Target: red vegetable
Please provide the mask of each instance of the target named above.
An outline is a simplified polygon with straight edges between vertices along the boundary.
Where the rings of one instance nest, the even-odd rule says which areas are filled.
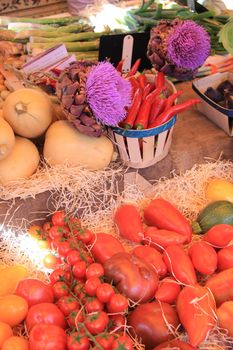
[[[195,285],[197,282],[196,274],[191,260],[182,247],[181,247],[177,245],[171,245],[166,248],[163,254],[163,258],[167,266],[168,270],[175,279],[180,282],[187,285]]]
[[[122,71],[124,60],[120,60],[117,65],[116,70],[121,73],[122,73]]]
[[[150,113],[149,122],[149,127],[150,129],[150,125],[153,124],[156,119],[163,111],[166,104],[166,100],[161,98],[156,98],[152,105]]]
[[[66,350],[67,348],[67,337],[65,331],[61,328],[55,325],[45,324],[36,324],[32,329],[30,333],[29,340],[29,349],[38,350],[52,349],[61,350]]]
[[[170,245],[178,244],[182,244],[186,241],[186,237],[183,235],[179,233],[163,229],[158,229],[155,227],[151,226],[146,229],[145,233],[145,237],[143,241],[145,243],[158,249],[163,248],[165,248]]]
[[[96,261],[102,263],[102,264],[112,256],[117,253],[122,252],[126,251],[125,250],[123,246],[119,240],[112,235],[111,234],[101,233],[97,233],[95,236],[90,248],[91,252],[93,256]]]
[[[216,312],[218,319],[218,323],[219,327],[228,331],[228,335],[231,337],[233,337],[233,321],[232,323],[233,315],[233,301],[228,301],[226,302],[225,302],[218,308]]]
[[[147,83],[143,91],[143,100],[145,100],[145,99],[150,92],[152,91],[153,85],[151,83]]]
[[[127,239],[138,243],[142,241],[144,235],[142,222],[139,211],[138,210],[135,205],[129,204],[124,204],[122,205],[116,209],[114,216],[114,223],[115,223],[119,233],[119,235]]]
[[[176,301],[179,294],[181,290],[181,287],[174,278],[166,278],[162,280],[161,280],[159,284],[158,288],[155,294],[155,299],[159,300],[159,301],[168,303],[169,304],[174,304]]]
[[[176,92],[171,95],[167,98],[165,107],[164,111],[166,111],[170,109],[170,107],[172,107],[175,101],[179,96],[183,94],[183,92],[184,91],[180,90]]]
[[[129,329],[133,337],[137,336],[140,340],[141,337],[142,342],[145,346],[145,350],[152,350],[156,346],[163,342],[171,339],[174,337],[169,328],[168,329],[168,324],[174,329],[176,329],[179,323],[176,311],[172,306],[166,303],[154,301],[156,302],[147,303],[138,306],[128,315],[128,325],[133,328],[129,328]]]
[[[218,251],[217,255],[218,263],[218,270],[221,271],[231,268],[233,268],[233,246],[228,246],[230,247],[226,247]]]
[[[153,350],[170,350],[168,349],[174,350],[172,349],[181,350],[196,350],[196,348],[195,348],[189,344],[180,340],[176,339],[175,339],[163,343],[155,347]]]
[[[145,75],[144,74],[140,74],[137,78],[137,80],[139,83],[140,87],[144,90],[147,84],[147,80]]]
[[[142,100],[142,89],[140,88],[138,88],[135,93],[133,99],[132,103],[130,107],[126,117],[123,121],[122,124],[124,128],[128,129],[132,129],[136,118],[140,108]]]
[[[165,123],[172,118],[176,114],[184,111],[195,104],[202,102],[198,99],[192,99],[187,101],[182,103],[183,104],[178,104],[169,108],[169,109],[165,111],[161,114],[159,116],[155,121],[155,122],[151,124],[151,128],[161,125]]]
[[[193,244],[190,248],[188,252],[194,266],[197,271],[203,274],[209,275],[214,273],[214,272],[217,268],[217,254],[214,248],[207,243],[203,241],[201,243],[201,241]]]
[[[155,249],[149,246],[138,246],[133,249],[132,254],[144,260],[154,268],[156,272],[159,276],[165,276],[167,273],[167,268],[162,258],[162,255]]]
[[[215,298],[216,303],[219,307],[222,303],[226,301],[233,300],[233,268],[232,268],[225,270],[218,273],[210,277],[207,281],[205,286],[210,289],[213,294]]]
[[[156,76],[155,78],[155,82],[156,88],[160,88],[164,86],[165,84],[165,77],[163,72],[159,71],[158,71]]]
[[[127,78],[136,74],[136,72],[137,72],[141,62],[141,59],[139,59],[141,58],[137,59],[133,65],[130,70],[126,75],[126,79]]]
[[[188,286],[183,288],[179,295],[177,300],[176,307],[180,321],[183,326],[187,332],[189,338],[189,342],[193,347],[197,346],[206,339],[210,331],[212,330],[216,323],[215,316],[215,302],[213,297],[207,288],[197,285],[193,286]]]
[[[153,199],[150,204],[144,209],[144,217],[147,224],[153,226],[157,226],[158,228],[176,232],[181,234],[186,237],[185,243],[190,243],[192,236],[192,231],[191,226],[187,220],[180,211],[176,208],[169,202],[161,198]]]
[[[141,259],[136,256],[131,255],[127,253],[117,253],[107,260],[104,264],[105,275],[109,281],[111,281],[116,284],[117,289],[124,295],[135,302],[146,302],[153,298],[158,285],[158,277],[153,268]]]
[[[219,224],[214,226],[210,229],[204,234],[202,239],[217,248],[223,248],[229,245],[233,242],[233,226],[226,224]]]
[[[130,81],[133,92],[140,88],[140,86],[136,78],[132,76],[131,78],[130,76],[128,80]]]

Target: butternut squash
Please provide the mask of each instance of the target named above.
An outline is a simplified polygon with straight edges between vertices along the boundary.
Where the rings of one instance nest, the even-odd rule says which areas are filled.
[[[4,159],[0,161],[0,183],[4,185],[17,180],[30,177],[36,170],[38,166],[39,162],[39,153],[36,147],[33,142],[28,139],[17,136],[15,139],[15,144],[10,154]]]
[[[52,121],[53,113],[52,104],[46,94],[38,90],[26,88],[24,88],[15,91],[8,96],[5,101],[3,105],[3,116],[6,121],[10,124],[14,131],[17,135],[29,138],[35,138],[42,135],[45,132]]]
[[[77,131],[69,121],[61,120],[53,123],[46,132],[43,153],[45,158],[50,165],[63,164],[68,164],[78,166],[82,166],[88,169],[95,170],[102,169],[107,166],[108,166],[112,159],[113,155],[113,144],[107,137],[103,135],[99,137],[93,137],[85,135]]]
[[[0,118],[0,160],[4,159],[9,155],[13,148],[15,143],[15,136],[13,130],[9,124],[2,118]]]

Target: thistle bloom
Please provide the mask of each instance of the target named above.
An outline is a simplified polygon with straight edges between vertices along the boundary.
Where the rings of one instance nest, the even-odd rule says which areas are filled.
[[[199,67],[204,63],[210,52],[211,47],[210,42],[210,38],[208,34],[205,29],[193,21],[191,20],[185,20],[174,27],[172,31],[167,40],[167,54],[169,61],[179,67],[193,70]]]
[[[87,100],[92,111],[96,119],[102,123],[106,125],[112,126],[116,126],[121,120],[123,120],[126,114],[126,107],[130,106],[131,100],[131,86],[129,82],[120,76],[119,72],[115,69],[111,63],[107,62],[100,62],[97,66],[93,67],[88,75],[86,83],[86,88]]]

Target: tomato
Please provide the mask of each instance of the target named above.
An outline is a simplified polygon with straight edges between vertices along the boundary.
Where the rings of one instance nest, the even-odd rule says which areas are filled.
[[[188,252],[194,266],[196,270],[202,274],[210,275],[214,273],[214,272],[217,268],[217,254],[214,248],[210,245],[204,241],[200,241],[195,243],[190,247]]]
[[[62,211],[56,211],[52,216],[51,218],[53,226],[54,225],[63,226],[67,221],[67,219],[65,213]]]
[[[68,350],[88,350],[90,346],[90,344],[89,340],[87,336],[81,335],[77,332],[73,332],[75,333],[71,333],[67,338],[67,346]]]
[[[211,276],[207,281],[205,285],[208,289],[209,288],[214,296],[217,306],[221,305],[223,302],[233,300],[233,268],[231,268],[222,271]]]
[[[158,285],[158,276],[152,267],[144,261],[138,257],[132,255],[128,253],[117,253],[107,260],[104,264],[105,275],[108,281],[111,281],[116,284],[117,290],[128,298],[135,302],[147,302],[153,298]]]
[[[56,282],[69,282],[71,278],[71,276],[69,272],[68,273],[62,269],[60,268],[56,269],[49,275],[49,278],[52,284],[54,284]]]
[[[73,311],[69,314],[69,315],[67,319],[67,322],[70,328],[76,328],[78,323],[83,323],[84,319],[83,313],[79,310],[81,309],[77,309]]]
[[[47,250],[51,248],[51,238],[47,237],[43,237],[43,238],[37,240],[37,243],[40,249],[44,250],[48,249]]]
[[[12,327],[16,326],[24,320],[27,314],[28,310],[28,305],[26,300],[20,296],[16,295],[8,295],[0,298],[0,322],[2,322],[6,323]]]
[[[42,226],[43,231],[47,233],[48,233],[49,229],[52,227],[52,223],[50,221],[46,221],[48,222],[45,222]]]
[[[1,350],[29,350],[29,344],[28,340],[22,337],[18,336],[11,336],[4,342],[1,348]]]
[[[156,346],[163,342],[171,339],[174,337],[170,330],[171,328],[176,329],[179,324],[179,320],[176,312],[174,308],[170,305],[166,303],[156,301],[139,305],[129,314],[128,319],[129,331],[134,338],[136,334],[139,340],[140,338],[146,349],[151,350]]]
[[[58,252],[59,256],[64,257],[66,257],[71,250],[72,248],[71,242],[70,244],[68,241],[63,241],[58,247]]]
[[[103,263],[115,254],[120,252],[124,252],[125,250],[123,246],[119,240],[110,234],[103,233],[99,233],[95,235],[94,236],[92,242],[91,240],[91,245],[90,249],[93,256],[96,261],[103,264]]]
[[[103,310],[104,306],[104,304],[100,302],[97,298],[91,297],[93,298],[88,298],[86,304],[85,303],[85,308],[87,313],[97,312]]]
[[[34,350],[66,350],[67,338],[65,331],[61,328],[55,325],[49,324],[36,324],[32,329],[30,333],[29,342],[29,349]]]
[[[95,339],[98,344],[105,350],[110,350],[112,349],[112,345],[114,340],[114,336],[112,334],[108,333],[101,333],[103,334],[98,334]]]
[[[53,284],[52,288],[55,299],[58,299],[62,297],[62,296],[66,296],[69,295],[69,289],[68,285],[64,282],[57,282]]]
[[[221,271],[231,268],[233,268],[233,246],[229,246],[219,250],[217,254],[218,264],[218,270]]]
[[[86,228],[81,228],[77,231],[76,238],[77,239],[84,243],[85,244],[89,244],[93,238],[93,232]]]
[[[42,226],[37,225],[33,225],[29,227],[28,231],[27,231],[29,235],[33,238],[37,240],[42,238],[43,236],[43,231],[41,227]]]
[[[203,236],[202,239],[207,242],[209,243],[216,248],[223,248],[232,244],[233,236],[233,228],[231,225],[225,224],[218,224],[209,229]]]
[[[93,263],[87,267],[86,272],[86,277],[87,279],[91,277],[100,277],[104,275],[104,270],[103,266],[99,263]]]
[[[96,295],[99,300],[103,303],[105,303],[109,302],[110,298],[115,294],[114,290],[111,284],[107,283],[103,283],[99,285],[96,290]]]
[[[74,249],[70,250],[66,256],[66,259],[67,263],[73,266],[74,265],[79,261],[81,260],[80,255],[80,254],[77,249]]]
[[[86,280],[85,284],[85,288],[84,288],[86,293],[90,296],[94,296],[96,295],[96,291],[99,285],[100,287],[101,283],[101,282],[99,278],[95,276],[94,277],[90,277],[90,278]]]
[[[78,281],[76,285],[75,285],[73,289],[73,292],[78,298],[82,292],[83,294],[84,287],[84,283],[83,283],[79,281]]]
[[[134,346],[134,344],[130,337],[126,335],[119,335],[114,341],[112,345],[112,350],[117,350],[121,349],[128,350],[133,350]]]
[[[72,271],[75,277],[79,279],[80,278],[84,278],[86,275],[86,270],[87,266],[85,262],[86,261],[79,261],[73,265]]]
[[[233,315],[233,301],[229,301],[222,303],[220,307],[218,308],[216,312],[218,319],[219,326],[223,329],[227,330],[230,337],[232,337],[233,335],[233,325],[232,321]]]
[[[110,299],[108,303],[107,304],[107,308],[110,313],[117,313],[126,312],[128,308],[128,300],[126,297],[121,294],[113,294]]]
[[[0,322],[0,349],[2,349],[2,346],[3,344],[6,340],[7,339],[12,336],[13,336],[13,331],[11,327],[10,328],[9,324],[2,322]]]
[[[175,303],[176,300],[181,290],[181,286],[178,283],[174,278],[164,278],[166,279],[161,280],[159,284],[158,288],[155,294],[155,299],[171,304]]]
[[[64,231],[62,226],[55,225],[51,227],[48,232],[49,236],[52,240],[56,239],[60,239],[60,238],[64,237]]]
[[[115,314],[111,315],[111,313],[109,316],[110,330],[116,332],[124,330],[126,326],[127,322],[126,317],[121,314]]]
[[[51,286],[43,282],[38,279],[32,279],[28,278],[19,282],[16,290],[15,294],[20,296],[27,300],[28,304],[29,307],[36,304],[45,302],[50,303],[54,302],[54,297],[53,290]]]
[[[167,273],[167,268],[162,258],[162,254],[155,249],[155,248],[148,246],[138,246],[133,249],[132,254],[137,256],[140,258],[141,258],[151,265],[159,276],[165,276]]]
[[[48,324],[46,325],[52,324],[65,329],[66,325],[65,318],[63,314],[60,310],[55,304],[49,303],[40,303],[42,304],[37,304],[32,306],[29,310],[26,319],[26,326],[28,331],[30,332],[30,331],[35,324]]]
[[[43,259],[43,263],[46,268],[51,269],[57,268],[61,263],[61,259],[50,253],[48,253]]]
[[[64,296],[58,299],[57,304],[58,307],[65,316],[67,316],[73,311],[79,308],[79,303],[74,297],[67,295],[69,296]]]
[[[107,326],[109,318],[108,317],[107,313],[103,311],[101,311],[87,315],[84,321],[84,324],[85,326],[92,335],[96,335],[104,331]]]

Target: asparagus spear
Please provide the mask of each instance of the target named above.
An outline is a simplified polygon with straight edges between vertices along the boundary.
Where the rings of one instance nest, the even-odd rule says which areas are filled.
[[[78,16],[54,18],[30,18],[12,17],[8,17],[2,16],[4,17],[0,17],[0,22],[1,26],[3,23],[4,25],[8,24],[12,22],[21,22],[30,23],[45,24],[56,25],[60,26],[77,22],[82,18]]]
[[[49,38],[33,36],[30,37],[30,42],[33,43],[52,43],[69,42],[88,41],[93,40],[99,38],[103,35],[105,34],[106,36],[106,32],[101,32],[97,33],[93,32],[82,32],[84,33],[79,33],[71,35],[70,34],[63,36],[59,36],[55,38]]]
[[[63,43],[66,47],[67,51],[77,52],[80,51],[82,52],[87,51],[91,51],[98,50],[99,48],[99,41],[97,38],[97,40],[85,42],[60,42]],[[30,52],[33,48],[43,49],[45,50],[54,46],[54,43],[52,42],[50,43],[27,43],[26,48],[27,46],[27,51]]]

